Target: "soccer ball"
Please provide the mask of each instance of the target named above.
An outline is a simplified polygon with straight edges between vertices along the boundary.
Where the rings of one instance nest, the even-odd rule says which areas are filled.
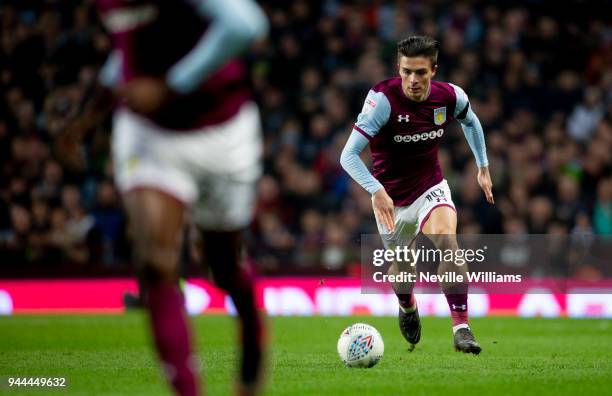
[[[373,327],[367,324],[357,323],[346,328],[341,334],[337,344],[337,350],[341,360],[348,368],[370,368],[377,364],[382,357],[384,352],[384,345],[383,340],[379,332]]]

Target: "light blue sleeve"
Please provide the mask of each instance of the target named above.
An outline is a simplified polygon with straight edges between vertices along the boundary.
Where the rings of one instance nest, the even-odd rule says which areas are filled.
[[[187,0],[194,5],[196,11],[202,16],[212,21],[209,28],[191,51],[171,67],[167,75],[167,81],[170,87],[181,93],[189,93],[227,61],[241,52],[255,39],[264,36],[268,30],[268,21],[262,9],[252,0]]]
[[[463,131],[465,137],[469,145],[479,167],[484,167],[489,165],[488,161],[485,140],[483,130],[480,122],[477,116],[472,110],[466,93],[458,86],[451,84],[450,85],[454,88],[456,96],[455,114],[454,115],[459,122]]]
[[[371,194],[373,194],[384,186],[372,175],[360,157],[361,153],[369,141],[369,140],[354,128],[343,150],[340,158],[340,162],[345,171],[358,183],[367,191]]]
[[[340,163],[347,173],[369,193],[373,194],[384,186],[372,175],[360,157],[360,154],[370,141],[380,130],[387,122],[390,116],[391,108],[389,101],[383,93],[370,90],[366,98],[361,112],[358,117],[353,130],[341,154]]]
[[[355,129],[370,138],[376,135],[379,131],[388,121],[391,111],[391,105],[384,93],[370,90],[366,98],[361,112],[359,115],[355,124]]]
[[[98,81],[104,86],[111,88],[116,87],[119,83],[121,67],[121,53],[117,50],[113,50],[100,70],[98,77]]]

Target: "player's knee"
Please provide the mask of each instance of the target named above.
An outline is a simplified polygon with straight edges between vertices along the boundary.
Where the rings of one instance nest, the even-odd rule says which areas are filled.
[[[432,241],[436,248],[443,250],[448,250],[446,249],[455,250],[458,246],[456,235],[453,233],[447,233],[442,232],[438,233],[432,234],[427,237]]]
[[[427,227],[427,232],[425,233],[436,235],[454,235],[456,232],[454,225],[446,222],[440,222],[431,224]]]
[[[133,252],[133,258],[136,266],[145,282],[153,284],[161,282],[172,282],[178,277],[178,262],[179,254],[178,245],[165,243],[158,240],[149,238],[138,238],[134,241]]]

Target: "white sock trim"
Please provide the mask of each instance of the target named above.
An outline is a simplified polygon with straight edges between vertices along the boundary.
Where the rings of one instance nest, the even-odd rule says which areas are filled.
[[[470,328],[468,324],[467,323],[463,323],[452,327],[453,333],[454,334],[460,329],[465,328],[469,329]]]

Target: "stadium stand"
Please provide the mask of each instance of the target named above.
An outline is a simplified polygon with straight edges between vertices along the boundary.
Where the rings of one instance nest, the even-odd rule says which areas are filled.
[[[349,179],[339,165],[338,158],[367,92],[374,83],[395,74],[395,42],[410,34],[428,34],[441,40],[438,79],[463,86],[484,126],[497,204],[489,207],[476,182],[474,160],[458,127],[446,135],[440,158],[459,213],[459,233],[612,234],[612,28],[604,19],[604,13],[572,12],[579,2],[527,1],[524,5],[482,1],[356,2],[299,0],[292,2],[263,1],[272,29],[268,40],[253,47],[247,59],[252,67],[252,82],[261,108],[265,137],[265,174],[260,183],[256,219],[248,233],[250,262],[262,273],[350,273],[359,259],[359,236],[364,233],[376,233],[369,195]],[[62,274],[123,274],[131,271],[125,217],[111,177],[109,151],[110,119],[95,128],[81,146],[79,158],[66,158],[61,137],[82,106],[111,45],[97,21],[92,1],[41,1],[3,1],[0,10],[0,275],[27,276]],[[191,262],[198,262],[197,242],[188,236],[184,256]]]

